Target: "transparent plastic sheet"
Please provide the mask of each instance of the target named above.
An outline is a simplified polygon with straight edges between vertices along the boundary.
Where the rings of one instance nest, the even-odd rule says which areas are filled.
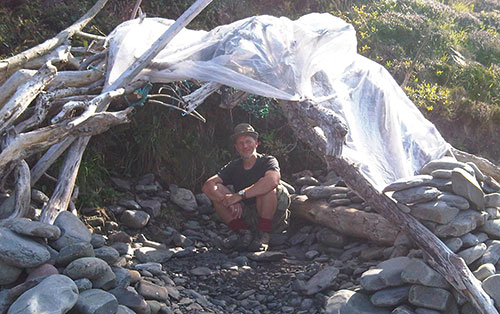
[[[183,29],[137,78],[154,82],[169,82],[189,79],[217,82],[243,91],[268,97],[294,101],[310,99],[335,112],[346,122],[349,132],[343,156],[358,164],[363,175],[379,190],[397,179],[415,174],[426,162],[443,156],[449,147],[432,123],[425,119],[416,107],[407,97],[391,76],[382,66],[357,54],[355,32],[351,25],[327,13],[312,13],[293,21],[283,17],[260,16],[249,18],[218,27],[209,32]],[[110,50],[107,84],[111,83],[151,46],[154,42],[174,21],[157,18],[146,18],[141,22],[137,19],[120,24],[108,37]]]

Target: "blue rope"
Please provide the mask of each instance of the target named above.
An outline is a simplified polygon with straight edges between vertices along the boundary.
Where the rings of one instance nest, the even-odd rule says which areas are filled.
[[[141,99],[136,102],[132,103],[128,100],[126,96],[124,96],[124,98],[129,107],[144,106],[147,96],[151,90],[153,86],[152,83],[149,82],[142,88],[137,89],[134,93],[138,94],[141,98]]]

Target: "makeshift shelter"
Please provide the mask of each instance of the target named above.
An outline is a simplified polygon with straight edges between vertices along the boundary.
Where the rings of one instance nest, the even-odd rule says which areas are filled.
[[[450,148],[433,125],[423,117],[383,67],[357,54],[354,30],[349,24],[328,14],[310,14],[295,21],[267,16],[254,17],[216,28],[210,32],[181,30],[211,0],[198,0],[202,5],[188,11],[175,22],[161,19],[138,19],[126,22],[108,36],[109,49],[105,87],[100,80],[106,50],[80,62],[74,59],[64,41],[81,29],[105,4],[106,0],[100,0],[87,14],[74,25],[39,47],[0,62],[2,89],[0,119],[0,132],[7,132],[0,156],[1,178],[5,178],[14,168],[16,172],[16,192],[0,207],[0,215],[8,208],[15,208],[9,217],[23,217],[29,205],[30,188],[59,156],[68,148],[56,189],[43,211],[41,221],[52,223],[59,212],[66,210],[70,206],[77,170],[89,136],[103,131],[115,124],[126,122],[131,108],[115,113],[105,112],[111,99],[133,91],[147,82],[168,82],[193,79],[210,83],[184,98],[188,104],[184,111],[191,112],[209,95],[224,85],[243,91],[282,100],[281,107],[297,135],[343,177],[346,182],[386,218],[409,233],[450,283],[484,313],[496,313],[492,303],[461,259],[452,253],[428,230],[413,218],[400,211],[394,202],[380,191],[389,183],[399,178],[414,174],[425,162],[442,156]],[[47,118],[48,110],[58,101],[64,103],[59,114],[53,117],[48,127],[31,130]],[[37,98],[32,117],[17,124],[16,120],[44,89],[48,93]],[[52,146],[31,170],[23,159]],[[81,70],[57,72],[54,62],[68,63]],[[43,64],[39,71],[22,69],[29,66],[38,68]],[[80,109],[80,114],[72,115],[75,109]],[[129,84],[133,78],[138,83]]]

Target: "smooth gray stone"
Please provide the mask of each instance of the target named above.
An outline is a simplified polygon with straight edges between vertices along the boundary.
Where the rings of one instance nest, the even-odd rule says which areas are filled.
[[[113,265],[119,261],[120,255],[118,251],[114,248],[107,246],[103,246],[103,247],[95,249],[94,251],[95,253],[95,257],[97,257],[105,261],[110,265]]]
[[[492,220],[489,220],[480,227],[480,230],[484,232],[494,239],[500,239],[500,219],[496,219]]]
[[[80,293],[86,290],[92,289],[93,288],[92,283],[88,278],[80,278],[82,279],[78,279],[74,280],[74,281],[77,286],[78,290]]]
[[[95,314],[116,313],[118,307],[118,303],[116,299],[112,294],[100,289],[92,289],[83,291],[79,294],[78,299],[71,313],[91,314]]]
[[[500,304],[500,274],[496,274],[487,278],[482,282],[482,286],[485,291],[494,301],[498,309],[498,304]]]
[[[54,225],[58,226],[61,230],[61,236],[57,240],[49,242],[50,246],[57,250],[59,250],[73,243],[82,242],[86,242],[90,243],[91,239],[91,234],[89,230],[78,217],[73,214],[69,211],[62,211],[57,217],[55,221],[54,220]]]
[[[441,311],[445,311],[451,307],[454,300],[452,294],[448,291],[444,289],[440,288],[429,287],[418,285],[413,285],[410,289],[409,297],[408,299],[411,304],[418,306],[432,309]]]
[[[75,283],[69,278],[63,275],[51,275],[32,288],[28,290],[18,297],[10,307],[7,313],[9,314],[34,313],[66,313],[74,306],[78,298],[78,289]]]
[[[450,179],[437,178],[433,178],[427,185],[438,188],[440,191],[444,192],[448,192],[452,193],[453,192],[452,185],[452,180]]]
[[[487,248],[486,244],[482,243],[479,244],[475,246],[464,250],[457,253],[460,257],[462,257],[467,265],[469,265],[480,258],[485,252]]]
[[[488,246],[485,252],[481,258],[479,262],[481,264],[485,264],[490,263],[494,265],[500,260],[500,241],[498,240],[493,240]]]
[[[139,204],[134,200],[129,200],[121,199],[123,200],[119,200],[118,205],[120,205],[124,207],[129,210],[136,211],[141,210],[141,208]]]
[[[345,237],[342,235],[333,231],[332,229],[328,228],[322,228],[321,230],[317,232],[316,237],[319,242],[327,246],[337,248],[341,248],[344,246],[345,242]]]
[[[441,201],[430,201],[432,202],[419,203],[411,206],[411,215],[417,218],[434,222],[442,224],[446,224],[453,220],[456,217],[460,210],[458,208],[450,206],[446,203]]]
[[[334,194],[346,193],[351,190],[350,189],[345,187],[340,187],[332,185],[328,186],[311,186],[301,189],[301,193],[305,195],[310,199],[326,199],[330,197],[330,196]]]
[[[485,195],[485,207],[500,207],[500,193],[493,193]]]
[[[485,204],[484,193],[476,179],[469,173],[462,169],[457,168],[453,170],[452,175],[452,188],[454,193],[465,198],[470,201],[470,203],[474,205],[475,209],[483,210]]]
[[[131,282],[131,276],[130,271],[122,267],[112,267],[112,271],[114,272],[115,276],[115,283],[117,288],[125,288],[129,286]]]
[[[376,307],[371,303],[369,299],[366,295],[349,290],[339,290],[329,297],[327,301],[324,313],[327,314],[343,314],[352,313],[375,314],[387,314],[391,312],[383,308]]]
[[[431,172],[431,176],[434,178],[447,179],[451,179],[452,170],[441,169],[437,169]]]
[[[162,302],[164,302],[168,300],[168,290],[164,287],[157,285],[145,280],[140,280],[136,287],[138,293],[148,300],[156,300]]]
[[[24,236],[19,235],[7,228],[0,227],[0,260],[6,264],[19,268],[31,268],[36,267],[48,261],[51,257],[49,252],[45,246]]]
[[[451,251],[455,253],[462,247],[463,243],[461,239],[457,237],[453,237],[455,238],[451,238],[445,241],[444,242],[444,243]]]
[[[102,275],[106,272],[109,266],[106,262],[101,259],[94,257],[84,257],[75,260],[68,265],[64,270],[64,274],[73,279],[87,278],[92,279]]]
[[[470,166],[474,171],[475,176],[477,180],[481,182],[485,180],[486,178],[486,177],[482,172],[477,165],[472,162],[466,162],[466,164]]]
[[[247,255],[248,258],[254,261],[275,261],[280,260],[285,256],[285,252],[275,251],[266,251],[262,252],[254,252]]]
[[[22,269],[17,267],[12,266],[1,261],[0,262],[0,286],[8,285],[16,281],[19,276],[22,272]]]
[[[129,210],[125,210],[122,214],[120,218],[121,223],[130,228],[136,229],[140,229],[146,226],[150,219],[150,215],[147,213],[143,211],[137,210],[138,211]]]
[[[419,186],[427,185],[433,178],[432,176],[428,175],[416,175],[418,176],[414,176],[400,179],[390,184],[383,189],[383,192],[394,191],[398,191],[407,189]]]
[[[397,191],[392,194],[392,198],[393,198],[399,202],[407,204],[426,202],[430,201],[438,197],[442,193],[434,187],[426,186],[419,186],[403,190]]]
[[[113,294],[116,298],[119,304],[127,307],[137,313],[146,313],[149,307],[145,300],[143,296],[128,290],[125,288],[115,288],[108,291],[109,293]]]
[[[339,269],[333,266],[327,266],[318,272],[309,280],[305,283],[305,287],[304,294],[307,295],[312,295],[325,289],[331,286],[335,281],[339,273]]]
[[[426,264],[423,260],[419,259],[411,259],[411,261],[403,271],[402,270],[401,276],[402,280],[407,283],[416,284],[432,287],[443,288],[448,289],[450,285],[443,276]]]
[[[90,242],[94,249],[96,249],[104,246],[106,241],[106,240],[103,235],[97,234],[92,234],[91,238],[91,242]]]
[[[0,313],[6,313],[10,306],[13,302],[9,296],[9,290],[7,289],[2,289],[4,290],[0,290]]]
[[[410,286],[405,286],[380,290],[374,293],[370,298],[371,302],[376,306],[386,307],[399,305],[406,301],[408,298]]]
[[[480,242],[477,236],[471,233],[467,233],[463,235],[459,238],[462,240],[463,244],[463,248],[468,248],[476,245],[480,243]]]
[[[413,309],[406,305],[402,305],[400,306],[399,306],[392,311],[391,314],[415,314],[415,311],[414,313]]]
[[[57,226],[44,223],[36,221],[32,221],[28,219],[24,218],[15,218],[13,219],[7,219],[0,222],[0,225],[9,229],[21,235],[33,236],[34,237],[46,238],[52,240],[59,238],[61,234],[61,230]]]
[[[115,242],[109,245],[118,251],[120,255],[131,255],[134,253],[129,243],[121,242]]]
[[[138,264],[134,266],[135,269],[140,271],[141,270],[146,270],[153,274],[154,275],[160,275],[164,274],[163,268],[162,264],[158,263],[149,262],[149,263]]]
[[[415,311],[416,314],[443,314],[443,312],[439,311],[437,311],[425,308],[416,308]]]
[[[469,201],[465,198],[461,196],[452,193],[446,192],[444,192],[444,193],[439,196],[438,196],[437,200],[442,201],[446,203],[451,206],[464,210],[469,209],[470,207]]]
[[[41,191],[36,189],[31,188],[31,200],[42,205],[47,202],[49,201],[49,197]]]
[[[466,303],[461,307],[460,312],[462,314],[480,314],[477,310],[470,302]]]
[[[118,308],[116,313],[114,314],[135,314],[136,312],[127,307],[123,305],[118,305]]]
[[[59,251],[59,254],[56,259],[56,264],[61,266],[65,266],[75,260],[79,258],[86,257],[95,257],[93,246],[88,242],[77,242],[64,247]]]
[[[465,163],[458,161],[451,157],[446,156],[440,159],[431,161],[422,167],[421,172],[423,174],[429,174],[433,171],[438,169],[451,170],[458,168],[465,170],[468,174],[473,175],[475,174],[473,169]]]
[[[478,269],[473,272],[473,274],[478,280],[482,281],[487,278],[495,274],[496,273],[496,269],[494,264],[488,263],[484,264],[482,264],[482,265],[478,267]]]
[[[485,224],[488,218],[487,213],[483,211],[469,210],[463,210],[458,213],[449,223],[443,225],[439,225],[435,228],[434,232],[438,237],[461,236],[466,234]]]
[[[311,175],[305,175],[300,177],[295,180],[295,185],[300,186],[316,186],[321,184],[320,181]]]
[[[192,191],[184,188],[180,188],[172,184],[169,187],[171,193],[170,196],[170,201],[177,205],[186,211],[190,212],[195,211],[198,207],[198,203],[197,205],[196,199]]]
[[[174,254],[175,253],[171,250],[165,249],[160,249],[149,247],[142,247],[134,250],[134,255],[141,263],[145,263],[152,262],[161,263],[165,262],[171,258]]]
[[[369,291],[373,291],[380,290],[384,288],[403,285],[404,283],[401,277],[401,274],[411,261],[409,257],[397,257],[385,261],[380,263],[373,268],[368,270],[363,273],[360,279],[360,283],[363,288]]]
[[[485,210],[488,213],[489,219],[496,219],[500,218],[500,212],[498,207],[486,207]]]
[[[161,202],[157,200],[151,199],[146,199],[148,200],[143,200],[139,201],[140,206],[141,206],[143,211],[147,212],[151,217],[155,218],[161,215]]]

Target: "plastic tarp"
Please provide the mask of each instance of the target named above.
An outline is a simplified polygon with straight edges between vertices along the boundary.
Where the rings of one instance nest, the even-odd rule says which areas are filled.
[[[247,92],[273,98],[294,101],[309,99],[334,112],[347,124],[349,131],[343,151],[343,156],[359,165],[361,173],[379,190],[395,180],[416,174],[426,162],[443,156],[449,147],[432,123],[425,119],[388,72],[380,65],[358,54],[355,32],[352,26],[344,21],[327,13],[312,13],[293,21],[284,17],[260,16],[252,17],[217,27],[209,32],[183,29],[137,78],[155,83],[193,79],[201,81],[216,82]],[[110,51],[106,84],[111,84],[166,31],[173,21],[159,18],[147,18],[128,21],[120,25],[108,36]]]

